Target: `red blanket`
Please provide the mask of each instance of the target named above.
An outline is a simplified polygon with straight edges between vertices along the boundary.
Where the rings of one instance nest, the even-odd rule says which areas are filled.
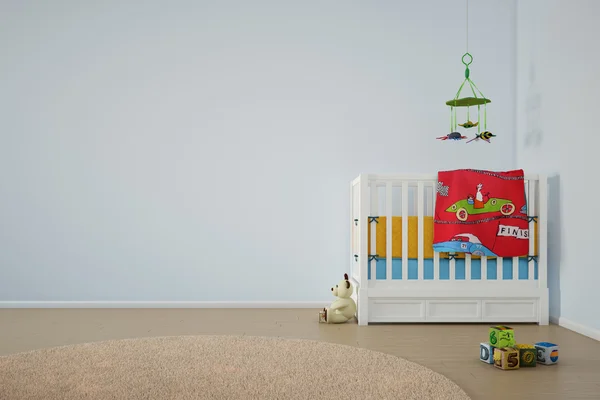
[[[433,246],[435,252],[458,252],[490,256],[508,257],[528,255],[529,243],[529,234],[523,170],[501,172],[467,169],[450,171],[442,171],[438,173],[438,181],[434,222],[434,233]]]

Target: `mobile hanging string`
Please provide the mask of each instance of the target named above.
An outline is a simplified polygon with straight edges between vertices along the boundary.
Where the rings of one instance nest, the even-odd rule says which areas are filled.
[[[468,54],[468,20],[469,22],[468,15],[468,0],[466,0],[466,51]]]

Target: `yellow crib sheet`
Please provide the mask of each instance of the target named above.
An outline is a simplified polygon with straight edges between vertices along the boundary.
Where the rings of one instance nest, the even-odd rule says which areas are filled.
[[[408,216],[408,258],[418,258],[418,216]],[[398,216],[392,216],[392,258],[402,258],[402,217]],[[382,216],[378,218],[378,223],[373,222],[371,225],[376,225],[376,253],[381,258],[386,258],[386,233],[387,217]],[[423,231],[424,241],[424,246],[423,253],[425,259],[429,258],[433,258],[433,216],[423,216],[424,232]],[[534,255],[538,256],[538,224],[534,222]],[[369,253],[372,253],[371,248],[371,229],[369,229],[368,239]],[[448,258],[448,253],[440,253],[440,258]],[[465,253],[458,253],[456,258],[465,258]],[[481,256],[472,255],[472,259],[479,259]],[[491,259],[496,257],[487,257]]]

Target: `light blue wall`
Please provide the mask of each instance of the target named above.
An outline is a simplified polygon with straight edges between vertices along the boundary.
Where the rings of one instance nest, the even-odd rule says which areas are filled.
[[[471,78],[492,102],[488,110],[488,128],[499,135],[493,145],[439,142],[433,138],[449,133],[449,111],[444,102],[454,97],[464,75],[461,57],[465,50],[465,1],[182,1],[10,1],[0,4],[0,110],[0,301],[38,300],[307,301],[330,300],[329,288],[349,269],[349,181],[362,172],[423,172],[465,167],[507,169],[514,167],[515,1],[485,0],[470,3],[469,51],[474,55]]]
[[[520,166],[557,175],[550,181],[549,220],[549,269],[548,273],[551,301],[550,315],[595,329],[600,329],[600,291],[598,287],[600,272],[597,260],[597,235],[600,218],[594,207],[600,192],[595,174],[600,168],[597,108],[595,102],[600,89],[598,74],[600,67],[600,54],[597,41],[600,35],[597,19],[600,14],[600,1],[519,0],[517,11],[518,42],[517,53],[518,78],[517,85],[517,159]]]

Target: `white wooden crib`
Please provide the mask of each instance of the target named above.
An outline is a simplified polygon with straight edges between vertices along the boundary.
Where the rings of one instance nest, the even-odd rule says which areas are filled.
[[[357,304],[358,324],[401,322],[482,322],[493,323],[534,322],[547,326],[549,319],[549,294],[547,284],[547,176],[525,174],[525,184],[530,232],[538,231],[529,242],[531,257],[509,259],[477,257],[477,265],[469,254],[464,255],[462,260],[446,256],[443,260],[436,251],[431,259],[424,258],[424,220],[432,221],[435,205],[437,175],[390,175],[362,174],[351,182],[351,203],[352,233],[350,262],[351,279],[356,289],[353,297]],[[408,259],[409,216],[417,217],[417,259]],[[399,260],[393,260],[392,217],[401,217],[401,256]],[[377,224],[381,223],[385,218],[385,260],[377,257]],[[462,273],[457,273],[459,262]]]

